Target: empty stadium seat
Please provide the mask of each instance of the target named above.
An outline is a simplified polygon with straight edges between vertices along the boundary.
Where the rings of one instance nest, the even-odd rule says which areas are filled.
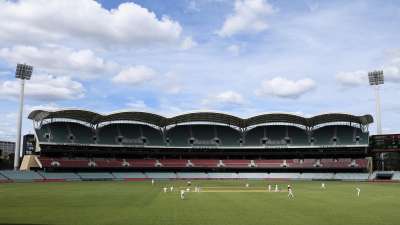
[[[44,126],[43,124],[40,128],[36,128],[35,130],[37,138],[39,142],[49,142],[50,140],[50,130],[48,125],[46,123]]]
[[[267,176],[268,179],[299,179],[300,177],[300,173],[269,173]]]
[[[103,144],[116,145],[121,143],[118,143],[118,136],[120,136],[121,135],[119,131],[118,124],[110,124],[99,128],[97,132],[98,132],[98,142],[99,144]]]
[[[289,145],[296,146],[309,146],[310,144],[308,138],[308,136],[305,130],[298,127],[292,126],[288,126],[288,136],[289,136],[291,140],[291,144]]]
[[[9,181],[9,179],[8,178],[4,176],[0,173],[0,183]]]
[[[39,159],[41,163],[44,168],[88,168],[89,166],[90,160],[86,159],[78,159],[80,158],[75,159],[61,158],[56,158],[40,157]]]
[[[184,179],[206,179],[208,178],[208,174],[203,172],[178,172],[177,174],[177,178]]]
[[[281,168],[283,164],[283,160],[254,160],[254,161],[256,165],[256,167],[261,168]]]
[[[83,180],[110,180],[115,178],[111,173],[97,172],[80,172],[76,174]]]
[[[33,171],[22,171],[6,170],[2,170],[4,171],[0,171],[1,175],[11,180],[16,181],[42,181],[43,179],[43,177],[39,174]]]
[[[219,173],[211,172],[213,173],[208,173],[208,177],[211,179],[238,179],[238,174],[236,173]]]
[[[94,162],[96,167],[99,168],[119,168],[123,166],[123,162],[122,160],[110,159],[93,159],[93,163]]]
[[[66,122],[51,122],[53,123],[49,123],[42,125],[39,129],[35,130],[38,132],[37,135],[40,141],[48,142],[63,143],[71,143],[75,140],[71,139],[71,134],[68,129],[67,124]]]
[[[221,143],[220,145],[229,147],[240,146],[241,142],[239,141],[242,139],[239,131],[227,126],[215,126],[216,128],[218,140],[219,138]]]
[[[265,179],[269,176],[268,175],[267,173],[238,173],[238,176],[237,177],[241,179]]]
[[[359,128],[354,127],[346,125],[328,125],[314,130],[313,135],[315,145],[354,145],[359,144],[368,145],[368,138],[369,134],[368,132],[364,132]]]
[[[213,168],[216,168],[218,166],[219,162],[219,160],[209,159],[191,159],[193,160],[190,160],[193,164],[194,167]]]
[[[149,126],[143,125],[142,126],[142,130],[143,134],[147,139],[147,145],[150,146],[165,146],[165,145],[161,131]]]
[[[71,140],[72,142],[82,144],[93,144],[95,143],[93,139],[94,135],[95,136],[93,131],[91,128],[81,124],[77,123],[67,123],[67,126],[69,126],[70,131],[72,135],[74,138],[75,139]]]
[[[159,160],[159,163],[161,163],[162,167],[170,167],[181,168],[188,167],[188,160],[176,159],[166,159],[162,160]]]
[[[39,159],[44,169],[45,168],[124,168],[178,168],[187,168],[191,167],[196,168],[257,168],[273,169],[275,168],[285,169],[283,168],[298,169],[366,169],[368,165],[368,159],[362,159],[341,158],[337,159],[328,158],[320,159],[260,159],[256,160],[236,159],[163,159],[120,159],[98,158],[86,159],[88,158],[56,158],[40,157]]]
[[[157,161],[153,159],[127,159],[126,161],[129,165],[129,167],[142,168],[149,168],[156,167],[156,165]]]
[[[153,179],[176,179],[177,177],[175,173],[167,172],[146,172],[146,177]]]
[[[247,146],[261,146],[262,144],[262,140],[265,136],[264,127],[259,126],[261,127],[256,127],[251,129],[246,132],[245,136],[244,145]]]
[[[163,139],[161,131],[146,125],[140,124],[126,124],[122,123],[118,125],[119,130],[119,134],[122,138],[122,144],[125,145],[137,145],[156,146],[160,146],[165,145],[163,141]]]
[[[120,179],[143,179],[147,178],[145,174],[140,172],[114,172],[112,173],[115,178]]]
[[[356,144],[354,134],[354,129],[357,129],[355,128],[350,126],[338,125],[336,129],[337,129],[336,136],[338,139],[338,144],[341,145],[349,145]]]
[[[248,130],[243,134],[238,130],[232,127],[225,125],[199,124],[183,125],[179,125],[169,128],[165,133],[165,139],[161,128],[156,128],[149,125],[132,123],[118,123],[106,124],[95,129],[77,122],[64,122],[57,121],[43,124],[40,128],[35,129],[39,142],[88,144],[123,145],[167,146],[175,147],[206,146],[224,146],[228,147],[249,146],[307,146],[313,143],[313,145],[367,145],[369,140],[369,132],[363,132],[360,128],[346,125],[329,125],[320,127],[314,130],[311,137],[308,136],[306,131],[301,127],[289,125],[266,125],[254,127]]]
[[[240,146],[240,141],[241,137],[240,132],[230,127],[221,125],[207,125],[197,124],[195,125],[180,125],[172,128],[168,130],[167,135],[168,140],[170,146]]]
[[[80,180],[80,178],[77,174],[70,172],[39,172],[39,174],[47,180],[61,180],[76,181]]]
[[[183,126],[176,126],[172,128],[167,131],[167,137],[168,145],[173,146],[181,147],[184,146],[190,146],[189,140],[191,137],[191,133],[190,128],[189,126],[185,126],[181,125]]]
[[[228,167],[235,168],[246,168],[250,167],[251,161],[249,160],[224,160],[221,162],[225,165],[223,166],[230,168]]]
[[[333,143],[333,139],[335,135],[335,126],[324,126],[326,127],[322,127],[315,130],[313,132],[314,145],[332,145]]]
[[[333,173],[313,173],[307,172],[309,173],[303,173],[300,175],[300,179],[311,179],[322,180],[326,180],[333,179],[334,175]]]
[[[306,131],[298,127],[293,126],[275,125],[270,125],[268,126],[259,126],[251,129],[246,132],[245,141],[245,146],[258,146],[265,145],[270,146],[291,145],[295,146],[298,145],[300,146],[309,145],[308,138]]]
[[[336,173],[333,178],[335,179],[342,180],[368,180],[369,174],[367,173]]]

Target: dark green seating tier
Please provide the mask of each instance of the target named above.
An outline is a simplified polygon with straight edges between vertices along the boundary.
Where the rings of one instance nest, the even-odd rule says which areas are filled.
[[[74,137],[74,143],[85,144],[92,144],[94,141],[93,136],[94,138],[95,134],[91,128],[81,124],[75,123],[69,123],[68,125],[70,130]]]
[[[314,131],[312,136],[314,139],[314,145],[331,145],[333,144],[332,139],[334,138],[335,132],[335,126],[326,126],[324,127],[319,128],[315,130]]]
[[[240,140],[242,139],[241,135],[239,131],[233,128],[225,126],[217,126],[217,134],[219,139],[220,139],[222,147],[223,146],[232,146],[232,147],[236,146],[240,146]]]
[[[160,146],[164,146],[165,144],[163,138],[162,132],[161,131],[149,126],[143,125],[142,128],[143,134],[147,139],[147,145]]]
[[[204,125],[198,124],[196,125],[182,125],[174,127],[169,129],[166,135],[170,142],[170,146],[233,146],[240,146],[240,140],[241,136],[239,131],[227,126],[217,125]],[[192,142],[189,141],[192,140]]]
[[[368,144],[368,140],[369,134],[368,132],[364,132],[359,128],[343,125],[331,125],[323,127],[314,130],[313,135],[315,145],[331,145],[335,144],[335,138],[336,140],[336,145],[349,145],[364,144]]]
[[[163,137],[161,131],[149,126],[141,124],[126,124],[120,123],[122,124],[112,124],[99,128],[98,135],[99,133],[99,144],[110,144],[115,145],[113,144],[134,145],[146,145],[161,146],[165,145],[163,141]]]
[[[112,124],[99,128],[98,133],[98,143],[101,144],[108,144],[113,145],[118,144],[117,142],[117,138],[120,134],[119,130],[118,129],[118,124]]]
[[[359,128],[343,125],[329,125],[315,129],[309,137],[304,129],[295,126],[279,125],[275,125],[259,126],[248,130],[242,135],[241,131],[231,127],[222,125],[193,124],[189,125],[178,125],[170,128],[163,133],[162,129],[143,124],[119,123],[114,123],[103,126],[96,129],[89,127],[84,124],[73,122],[57,122],[43,124],[39,129],[35,129],[39,142],[87,144],[122,145],[131,145],[184,147],[197,146],[223,146],[228,147],[251,146],[306,146],[311,145],[310,140],[312,139],[314,145],[351,145],[362,144],[367,145],[369,136],[368,132],[364,132]]]
[[[336,130],[337,144],[344,145],[348,145],[355,144],[355,136],[356,138],[355,131],[356,128],[355,128],[347,126],[337,126]]]
[[[262,145],[262,139],[267,136],[266,135],[264,127],[261,126],[253,128],[247,132],[245,136],[245,140],[244,145],[247,146],[258,146]]]
[[[306,131],[298,127],[292,126],[288,126],[288,136],[290,137],[291,141],[291,145],[295,145],[293,146],[300,145],[305,146],[310,145]]]
[[[261,126],[253,128],[248,131],[245,136],[245,146],[256,146],[265,145],[269,146],[280,145],[308,145],[308,138],[306,132],[302,129],[294,126],[274,125],[268,126]]]
[[[67,143],[73,143],[88,144],[93,143],[93,139],[94,133],[91,128],[86,126],[82,124],[70,122],[55,122],[42,125],[40,129],[36,129],[36,133],[39,141],[44,142]]]
[[[70,139],[70,134],[68,130],[67,123],[65,122],[52,122],[54,123],[50,123],[42,125],[40,129],[37,129],[38,132],[37,135],[40,141],[47,142],[67,143],[71,143],[73,140]]]

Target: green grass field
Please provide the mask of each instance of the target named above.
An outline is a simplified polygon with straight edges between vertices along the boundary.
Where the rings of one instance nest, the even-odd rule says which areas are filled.
[[[400,184],[385,183],[326,182],[327,190],[320,190],[320,182],[291,182],[294,188],[295,199],[288,199],[286,192],[277,193],[264,191],[268,181],[249,181],[250,188],[244,188],[246,181],[241,181],[192,181],[192,186],[198,184],[204,189],[199,193],[188,193],[185,200],[180,200],[177,187],[183,187],[187,184],[183,181],[157,181],[153,187],[149,181],[139,182],[78,182],[56,183],[22,183],[0,184],[0,224],[27,224],[112,225],[142,224],[167,225],[256,225],[260,224],[283,225],[341,225],[345,224],[354,225],[396,225],[400,224]],[[166,185],[175,185],[175,192],[162,193],[162,188]],[[357,186],[361,188],[361,196],[357,199],[355,190]],[[289,182],[278,182],[283,189]]]

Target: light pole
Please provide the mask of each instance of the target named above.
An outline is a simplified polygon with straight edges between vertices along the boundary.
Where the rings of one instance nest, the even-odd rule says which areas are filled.
[[[33,67],[29,65],[23,64],[17,64],[15,77],[20,80],[20,90],[19,103],[20,103],[19,107],[19,111],[17,123],[17,138],[15,147],[14,164],[14,170],[17,170],[19,167],[20,152],[21,144],[21,138],[22,120],[23,110],[24,98],[24,94],[25,80],[30,80],[33,71]]]
[[[382,134],[381,115],[381,107],[380,100],[379,85],[385,84],[384,83],[384,78],[383,71],[381,70],[379,71],[373,71],[368,73],[369,83],[372,87],[373,85],[375,90],[376,106],[376,117],[375,115],[377,127],[376,125],[377,133],[378,135]],[[384,153],[381,153],[380,158],[381,158],[381,162],[382,170],[384,170]]]

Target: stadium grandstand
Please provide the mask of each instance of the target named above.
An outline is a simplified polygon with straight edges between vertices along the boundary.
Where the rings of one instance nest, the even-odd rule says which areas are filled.
[[[2,176],[15,180],[59,179],[74,180],[167,178],[165,179],[224,178],[249,178],[334,179],[338,178],[349,179],[367,179],[374,166],[369,150],[369,125],[374,121],[371,115],[357,116],[339,113],[323,114],[308,118],[286,113],[274,113],[258,115],[244,119],[228,114],[212,112],[196,112],[179,115],[170,118],[147,112],[119,112],[106,115],[84,110],[70,109],[55,111],[35,110],[28,115],[33,122],[35,132],[36,146],[35,154],[25,156],[20,169],[29,171],[21,174],[11,171],[2,172]]]

